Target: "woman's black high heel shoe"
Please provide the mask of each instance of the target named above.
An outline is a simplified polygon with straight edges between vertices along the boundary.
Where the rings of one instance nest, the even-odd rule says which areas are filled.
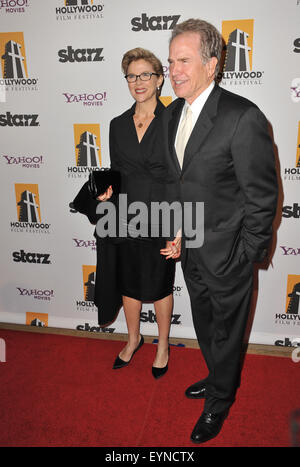
[[[132,359],[134,355],[141,347],[144,343],[144,339],[142,335],[139,343],[135,350],[134,350],[130,359],[128,362],[123,361],[118,355],[113,365],[113,369],[119,369],[124,367],[128,365]]]
[[[168,370],[168,362],[165,367],[161,368],[156,367],[152,366],[152,374],[155,379],[158,379],[162,377]],[[170,347],[168,347],[168,354],[170,354]]]

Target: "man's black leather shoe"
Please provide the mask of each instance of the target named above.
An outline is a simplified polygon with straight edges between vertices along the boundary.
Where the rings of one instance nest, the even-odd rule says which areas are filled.
[[[195,443],[203,443],[217,436],[221,429],[223,425],[223,423],[226,418],[228,414],[228,410],[218,413],[213,413],[203,412],[195,426],[191,435],[191,440]]]
[[[185,393],[186,397],[196,399],[200,399],[205,398],[205,391],[206,393],[205,384],[205,380],[202,380],[192,385],[186,389]]]

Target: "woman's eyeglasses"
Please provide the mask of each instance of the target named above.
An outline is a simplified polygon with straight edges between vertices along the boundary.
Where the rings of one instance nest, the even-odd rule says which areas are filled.
[[[150,72],[144,72],[138,75],[134,74],[129,74],[125,75],[125,78],[129,84],[130,83],[136,82],[137,78],[140,78],[140,80],[145,81],[149,81],[153,75],[159,76],[159,74],[158,73]]]

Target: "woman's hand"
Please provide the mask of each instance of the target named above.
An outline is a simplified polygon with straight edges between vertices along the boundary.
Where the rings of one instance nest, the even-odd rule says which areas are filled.
[[[181,236],[176,236],[176,238],[172,241],[168,241],[166,242],[166,246],[165,248],[160,250],[160,252],[162,255],[166,256],[166,260],[171,258],[176,259],[180,257],[181,253]]]
[[[106,201],[111,198],[113,192],[112,187],[113,186],[109,186],[109,188],[103,193],[99,196],[96,198],[100,201]]]

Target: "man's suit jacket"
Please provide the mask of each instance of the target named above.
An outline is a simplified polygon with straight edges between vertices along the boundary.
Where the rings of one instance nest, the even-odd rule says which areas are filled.
[[[272,141],[269,136],[266,118],[256,105],[244,98],[215,85],[200,114],[186,146],[182,170],[179,165],[174,145],[175,139],[184,99],[176,99],[167,109],[167,117],[163,131],[168,134],[165,150],[169,172],[169,201],[179,200],[182,202],[204,202],[204,244],[199,250],[202,267],[212,275],[222,277],[237,271],[237,265],[241,265],[243,261],[254,262],[264,260],[272,233],[272,222],[275,214],[277,202],[277,181]],[[186,255],[183,251],[183,264]]]

